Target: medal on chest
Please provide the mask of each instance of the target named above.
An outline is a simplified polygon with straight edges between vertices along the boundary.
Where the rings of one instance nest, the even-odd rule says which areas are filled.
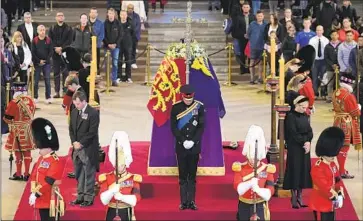
[[[42,161],[40,164],[40,168],[44,168],[48,169],[50,167],[50,163],[46,161]]]
[[[127,180],[122,182],[121,181],[120,186],[125,188],[126,187],[132,187],[133,185],[133,180]]]
[[[195,107],[192,111],[192,115],[194,116],[198,115],[198,109],[196,108]]]
[[[258,178],[262,179],[266,179],[267,178],[267,174],[266,171],[263,171],[258,174]]]

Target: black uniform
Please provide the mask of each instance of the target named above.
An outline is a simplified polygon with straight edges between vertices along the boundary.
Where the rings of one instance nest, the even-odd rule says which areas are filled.
[[[179,173],[179,179],[181,203],[183,205],[194,205],[196,186],[196,177],[197,167],[201,150],[201,142],[204,126],[204,107],[201,102],[194,100],[191,105],[187,105],[182,101],[173,105],[171,113],[171,126],[172,132],[176,139],[175,142],[175,148],[177,156]],[[191,149],[187,149],[183,146],[184,141],[191,141],[195,142]],[[180,116],[183,113],[189,113],[189,118],[184,125],[181,122],[186,119]]]

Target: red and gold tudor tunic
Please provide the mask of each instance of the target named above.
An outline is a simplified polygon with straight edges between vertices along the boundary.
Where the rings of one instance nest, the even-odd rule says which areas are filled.
[[[332,212],[334,209],[333,200],[337,198],[340,193],[344,197],[343,183],[339,173],[339,171],[335,163],[336,162],[329,162],[323,159],[319,159],[316,163],[311,170],[311,175],[313,183],[313,189],[310,195],[310,199],[309,206],[313,211],[322,212]]]
[[[340,128],[344,131],[345,135],[345,140],[344,145],[348,146],[351,144],[355,145],[357,149],[361,149],[361,138],[359,122],[359,117],[361,113],[359,109],[357,101],[354,95],[344,88],[340,88],[334,92],[332,97],[333,107],[335,113],[334,120],[334,125]]]
[[[51,200],[55,200],[54,197],[54,192],[53,187],[57,185],[60,181],[62,176],[63,169],[60,164],[57,154],[53,152],[45,156],[40,156],[37,162],[34,167],[37,172],[33,172],[30,178],[31,182],[31,192],[35,194],[37,198],[35,204],[35,208],[42,209],[51,208]]]
[[[276,167],[274,165],[261,162],[257,169],[257,175],[259,187],[263,188],[267,188],[271,191],[271,195],[273,195],[275,190],[274,187],[274,176],[273,176],[276,171]],[[246,162],[242,163],[236,162],[232,166],[232,170],[235,172],[233,185],[235,190],[237,190],[238,185],[242,182],[250,181],[254,176],[254,168],[250,163]],[[239,200],[244,203],[250,204],[254,204],[254,193],[251,187],[247,192],[240,196],[239,195]],[[260,203],[266,201],[257,195],[256,203]]]
[[[20,95],[16,97],[16,98],[9,102],[5,112],[4,120],[9,126],[10,132],[5,145],[5,149],[9,151],[22,151],[33,150],[35,147],[32,136],[30,125],[34,116],[35,112],[35,104],[30,96]],[[20,146],[19,148],[17,140],[19,141]]]
[[[142,181],[142,176],[137,174],[126,173],[125,175],[120,176],[118,182],[121,186],[120,191],[121,194],[126,195],[135,195],[137,199],[137,203],[141,198],[140,191],[140,184]],[[99,175],[98,181],[100,185],[100,193],[101,193],[110,189],[115,185],[116,185],[116,174],[113,172],[109,172],[111,173],[106,173]],[[131,206],[125,203],[119,201],[118,204],[118,208],[121,209],[126,208],[130,208]],[[107,207],[116,208],[116,199],[113,197]]]

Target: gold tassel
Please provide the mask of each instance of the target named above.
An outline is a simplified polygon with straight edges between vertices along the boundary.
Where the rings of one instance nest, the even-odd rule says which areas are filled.
[[[36,186],[36,182],[35,181],[31,181],[31,192],[33,193],[37,192],[35,190]]]
[[[265,220],[270,220],[270,212],[268,204],[268,202],[265,202],[263,206],[264,208],[264,212]]]
[[[50,203],[50,217],[55,217],[56,212],[55,201],[56,200],[51,200]]]
[[[134,207],[132,207],[132,216],[131,220],[134,221],[136,221],[136,215],[135,217]]]
[[[65,212],[65,205],[64,200],[59,200],[59,216],[62,216],[60,217],[64,216]]]
[[[362,150],[362,144],[357,144],[354,146],[355,150],[360,151]]]

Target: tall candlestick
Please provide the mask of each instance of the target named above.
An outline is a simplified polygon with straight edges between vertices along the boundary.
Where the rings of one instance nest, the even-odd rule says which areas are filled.
[[[285,61],[282,55],[281,58],[279,60],[279,90],[280,104],[283,105],[285,104],[285,66]]]
[[[270,54],[271,58],[270,63],[271,73],[271,77],[274,78],[276,73],[276,68],[275,64],[276,60],[276,43],[275,39],[272,38],[270,41]]]
[[[97,72],[97,38],[96,36],[92,36],[91,38],[92,46],[92,57],[90,74],[89,79],[90,90],[89,91],[89,100],[93,102],[95,99],[95,80]]]

